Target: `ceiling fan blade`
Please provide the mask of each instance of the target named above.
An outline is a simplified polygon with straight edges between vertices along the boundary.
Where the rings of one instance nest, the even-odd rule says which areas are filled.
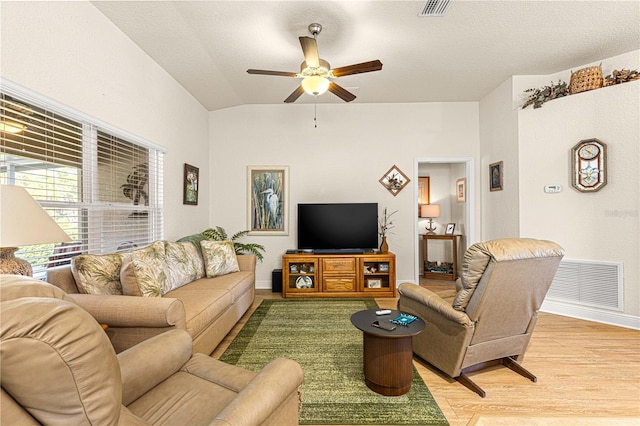
[[[317,68],[319,65],[319,57],[318,53],[316,40],[314,38],[303,36],[299,37],[299,38],[307,66],[311,68]]]
[[[275,71],[265,70],[249,69],[248,68],[247,73],[251,74],[266,75],[277,76],[294,77],[298,77],[297,73],[289,72]]]
[[[283,101],[286,103],[292,103],[296,101],[304,92],[304,90],[301,85],[300,85],[289,96]]]
[[[346,102],[348,102],[352,101],[357,98],[356,97],[355,95],[345,89],[334,82],[330,82],[328,89],[330,92],[339,97]]]
[[[379,60],[375,60],[367,62],[346,66],[337,68],[332,70],[333,76],[338,77],[361,73],[363,73],[381,70],[383,65]]]

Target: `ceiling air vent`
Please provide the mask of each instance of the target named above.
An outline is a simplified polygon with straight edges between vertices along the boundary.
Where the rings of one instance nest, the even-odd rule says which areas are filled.
[[[436,16],[438,17],[445,16],[450,6],[453,2],[453,0],[426,0],[420,10],[418,16],[422,17],[431,16]]]

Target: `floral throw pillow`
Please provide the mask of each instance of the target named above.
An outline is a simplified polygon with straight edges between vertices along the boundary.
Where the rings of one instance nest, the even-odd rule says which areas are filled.
[[[123,289],[123,293],[127,295],[134,295],[146,297],[159,297],[168,292],[171,287],[170,280],[166,272],[165,251],[165,245],[164,241],[157,241],[150,245],[150,246],[131,252],[125,261],[122,268],[121,274],[121,278]]]
[[[170,276],[171,285],[170,290],[172,290],[204,277],[204,267],[202,259],[195,245],[190,242],[166,242],[165,246],[166,262],[166,268],[167,272]]]
[[[123,293],[120,278],[120,273],[123,261],[123,256],[119,254],[96,255],[88,254],[82,254],[72,258],[71,267],[72,273],[79,291],[86,294],[103,295],[122,295]]]
[[[202,248],[205,265],[206,277],[211,278],[239,271],[239,267],[234,247],[233,242],[229,240],[225,241],[217,241],[205,240],[200,243]]]

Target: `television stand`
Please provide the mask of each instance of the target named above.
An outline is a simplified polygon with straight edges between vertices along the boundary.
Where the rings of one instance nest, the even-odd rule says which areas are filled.
[[[366,253],[361,249],[359,253],[324,254],[316,252],[312,253],[288,253],[282,256],[283,297],[396,297],[395,253]]]

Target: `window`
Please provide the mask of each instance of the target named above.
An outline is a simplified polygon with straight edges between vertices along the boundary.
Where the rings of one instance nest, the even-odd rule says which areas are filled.
[[[162,173],[164,151],[149,143],[28,91],[3,81],[0,97],[0,183],[24,186],[72,239],[72,243],[42,245],[23,247],[15,254],[33,264],[34,275],[42,275],[47,267],[69,263],[71,257],[80,253],[111,253],[144,246],[162,237],[163,225]]]

